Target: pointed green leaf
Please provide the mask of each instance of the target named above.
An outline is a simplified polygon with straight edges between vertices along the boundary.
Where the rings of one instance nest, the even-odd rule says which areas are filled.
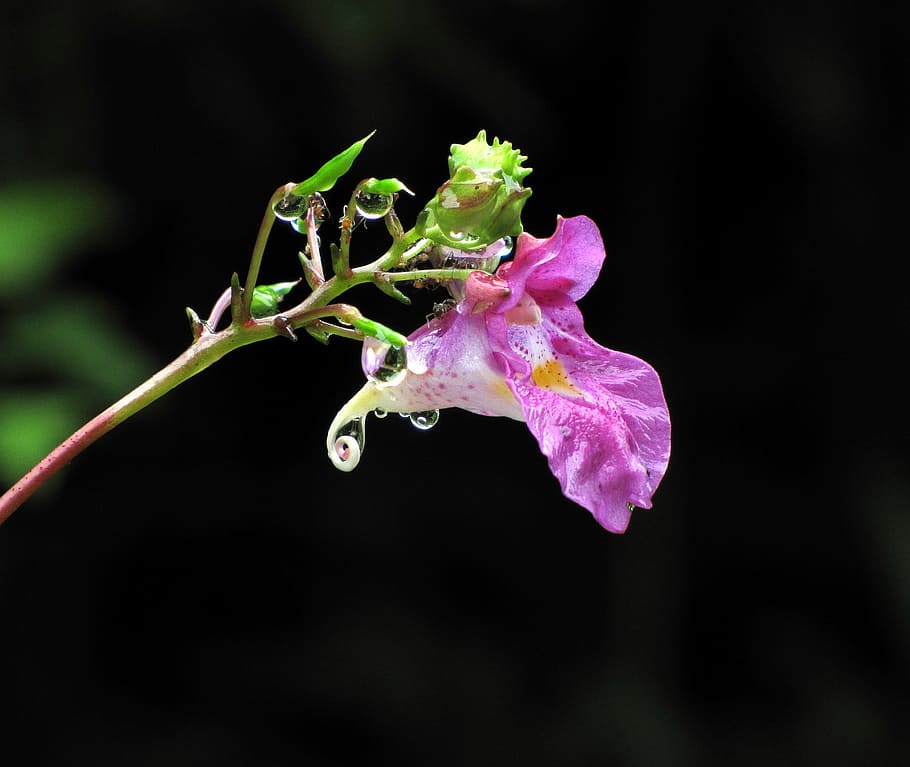
[[[397,288],[388,278],[381,274],[376,274],[374,277],[373,283],[384,293],[406,305],[411,305],[411,299]]]
[[[391,195],[400,191],[404,191],[413,196],[414,194],[406,185],[396,178],[380,179],[371,178],[366,180],[361,184],[360,189],[373,194]]]
[[[377,322],[364,317],[359,317],[351,321],[352,326],[367,336],[373,337],[397,347],[403,347],[408,343],[406,337],[395,331]]]
[[[290,290],[298,284],[299,281],[277,283],[270,285],[258,286],[254,288],[251,306],[251,315],[255,318],[269,316],[277,312],[278,304]]]
[[[348,171],[361,151],[366,142],[376,132],[375,130],[340,153],[326,163],[312,176],[294,187],[292,191],[294,195],[304,197],[313,193],[326,191],[332,188],[338,179]]]

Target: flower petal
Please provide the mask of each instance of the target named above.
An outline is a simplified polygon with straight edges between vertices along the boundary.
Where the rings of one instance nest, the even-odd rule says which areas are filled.
[[[628,497],[640,497],[641,473],[631,468],[633,463],[624,439],[624,429],[621,416],[615,408],[595,407],[582,400],[570,400],[544,389],[515,380],[513,390],[522,402],[529,428],[536,438],[552,472],[558,480],[565,496],[589,510],[605,529],[618,533],[625,532],[631,515]]]
[[[507,417],[523,421],[523,412],[508,385],[489,345],[483,315],[464,315],[452,310],[422,326],[410,336],[407,348],[407,373],[394,386],[370,380],[341,409],[333,421],[328,436],[331,451],[338,428],[375,410],[409,413],[456,407],[482,415]]]
[[[593,221],[585,216],[566,218],[559,216],[554,234],[547,239],[538,239],[524,233],[519,236],[513,261],[504,263],[496,273],[508,279],[512,294],[497,310],[502,311],[509,309],[520,300],[525,291],[530,292],[538,302],[545,303],[546,296],[556,296],[577,301],[587,293],[597,279],[605,257],[604,245],[599,230]]]
[[[667,470],[671,447],[671,428],[668,410],[659,377],[649,364],[632,355],[604,349],[607,354],[574,359],[568,374],[574,383],[602,403],[610,399],[622,416],[628,431],[627,438],[638,461],[645,469],[647,480],[638,499],[630,497],[629,501],[639,507],[650,508],[652,497]]]
[[[651,366],[638,358],[600,346],[584,332],[580,310],[571,302],[559,307],[546,307],[539,326],[515,325],[506,327],[501,317],[488,319],[492,345],[507,371],[507,381],[521,403],[528,426],[537,439],[566,496],[588,509],[606,529],[622,533],[628,523],[631,505],[650,509],[652,496],[666,470],[670,449],[670,420],[659,378]],[[507,344],[501,342],[505,333]]]
[[[502,370],[495,358],[489,342],[483,314],[462,314],[453,309],[418,329],[409,337],[408,352],[408,374],[402,383],[389,392],[395,399],[394,406],[386,409],[402,412],[456,407],[483,415],[504,416],[523,421],[522,410],[505,382]]]

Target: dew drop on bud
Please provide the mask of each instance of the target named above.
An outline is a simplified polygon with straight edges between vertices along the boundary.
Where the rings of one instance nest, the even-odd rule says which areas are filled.
[[[378,219],[383,217],[391,210],[394,200],[391,194],[370,193],[362,190],[357,192],[355,199],[356,208],[358,213],[365,219]]]
[[[439,409],[435,410],[418,412],[413,412],[409,414],[410,421],[413,426],[421,430],[428,430],[435,426],[439,418]]]
[[[333,449],[330,455],[331,461],[336,468],[346,472],[351,471],[358,465],[365,443],[364,417],[357,417],[341,426],[335,434]]]
[[[296,195],[287,190],[282,198],[275,203],[272,208],[274,215],[278,218],[285,221],[292,221],[306,216],[308,205],[307,198]]]
[[[404,347],[400,347],[372,338],[366,338],[364,344],[362,355],[362,366],[368,379],[382,387],[399,385],[407,374],[407,355]]]
[[[374,416],[379,419],[385,418],[388,413],[384,409],[378,408],[373,411]]]

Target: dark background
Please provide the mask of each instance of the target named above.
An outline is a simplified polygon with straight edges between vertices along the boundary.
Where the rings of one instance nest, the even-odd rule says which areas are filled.
[[[904,378],[909,306],[899,268],[907,253],[906,28],[864,3],[602,3],[544,3],[267,2],[254,6],[160,0],[118,4],[4,1],[0,18],[0,180],[6,200],[30,199],[53,265],[0,291],[7,425],[29,393],[43,395],[35,412],[87,419],[179,354],[190,341],[184,306],[205,315],[234,270],[244,274],[265,201],[280,183],[301,179],[338,151],[376,128],[349,178],[397,176],[417,193],[397,206],[407,226],[447,175],[448,148],[486,129],[530,157],[525,229],[547,237],[558,215],[588,214],[600,225],[609,255],[599,282],[581,304],[594,339],[650,361],[662,375],[674,427],[670,468],[650,511],[637,511],[625,535],[605,533],[585,510],[565,500],[524,425],[447,410],[434,430],[422,434],[398,419],[371,420],[364,463],[350,476],[334,471],[324,454],[325,432],[336,410],[360,386],[359,349],[352,342],[272,341],[237,351],[100,440],[0,527],[0,751],[8,765],[352,765],[382,759],[405,765],[892,765],[910,758],[910,487]],[[295,279],[300,236],[278,228],[269,247],[263,278]],[[424,317],[367,291],[350,297],[373,316],[408,332]],[[342,181],[327,202],[338,213],[351,189]],[[354,241],[354,255],[371,256],[369,233]],[[7,428],[6,446],[26,440]]]

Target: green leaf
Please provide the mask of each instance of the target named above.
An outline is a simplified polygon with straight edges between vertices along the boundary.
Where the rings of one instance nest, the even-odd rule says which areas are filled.
[[[373,284],[384,293],[406,305],[411,305],[411,299],[397,288],[394,284],[381,274],[374,275]]]
[[[294,195],[304,197],[313,193],[326,191],[332,188],[338,179],[348,171],[361,151],[366,142],[376,132],[375,130],[340,153],[326,163],[312,176],[294,187],[292,191]]]
[[[366,335],[400,348],[405,346],[408,342],[406,337],[395,331],[375,321],[361,317],[351,321],[352,326]]]
[[[403,190],[413,197],[414,194],[408,187],[396,178],[382,179],[371,178],[366,180],[361,184],[360,189],[369,193],[375,194],[390,195]]]
[[[278,305],[281,301],[300,281],[284,282],[254,287],[251,305],[251,315],[255,318],[269,316],[277,312]]]

